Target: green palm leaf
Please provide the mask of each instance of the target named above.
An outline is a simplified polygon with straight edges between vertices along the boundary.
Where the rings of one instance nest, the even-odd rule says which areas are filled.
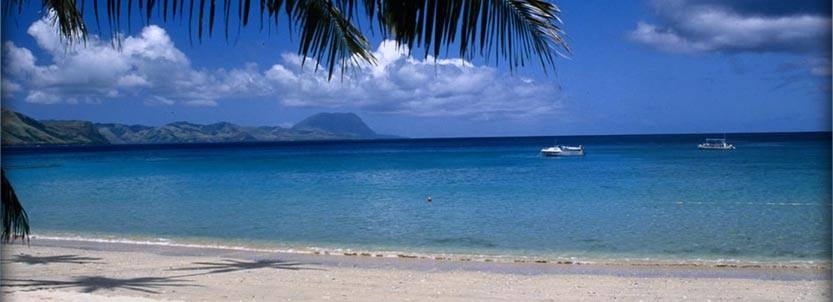
[[[262,0],[253,6],[252,0],[240,0],[235,4],[229,0],[172,0],[161,1],[147,0],[94,0],[90,2],[74,0],[43,0],[44,11],[54,11],[53,17],[63,35],[70,43],[84,38],[87,28],[84,21],[84,5],[91,5],[96,25],[104,14],[111,32],[117,35],[124,16],[129,26],[131,15],[135,12],[143,14],[147,23],[155,16],[166,22],[169,18],[187,20],[189,32],[195,31],[199,39],[213,35],[216,18],[223,18],[224,33],[227,39],[233,9],[237,10],[236,18],[241,26],[247,26],[253,10],[259,10],[261,29],[269,19],[277,25],[279,20],[285,17],[290,21],[285,23],[292,29],[299,29],[299,55],[316,59],[316,67],[320,64],[326,65],[331,78],[335,66],[340,66],[342,71],[356,60],[374,62],[367,40],[355,24],[354,14],[363,13],[385,38],[391,37],[400,45],[424,48],[424,56],[432,55],[436,58],[450,53],[448,48],[455,46],[459,56],[469,59],[476,55],[506,60],[512,68],[526,65],[537,58],[544,70],[554,66],[555,57],[570,53],[561,28],[560,11],[556,5],[544,0],[271,0]],[[11,0],[4,5],[7,11],[14,5],[21,7],[26,0]],[[187,17],[184,11],[187,4]]]
[[[301,27],[299,51],[305,58],[309,56],[316,59],[316,69],[322,61],[328,68],[329,77],[332,77],[335,65],[340,65],[343,72],[348,62],[355,63],[361,60],[373,63],[375,59],[371,53],[369,43],[362,34],[343,13],[328,0],[297,1],[296,6],[290,14],[295,16],[295,22]]]
[[[423,1],[385,1],[382,8],[382,17],[389,33],[399,44],[408,45],[410,49],[416,46],[425,48],[425,57],[430,54],[437,58],[446,49],[452,45],[458,45],[458,54],[465,58],[471,58],[475,55],[500,57],[508,61],[510,68],[521,66],[538,57],[544,69],[554,65],[554,60],[557,55],[566,55],[570,51],[560,27],[560,11],[557,6],[546,1],[536,0],[490,0],[486,1],[474,0],[425,0]]]
[[[27,213],[22,206],[9,182],[6,177],[4,170],[0,168],[0,176],[2,179],[2,184],[0,184],[0,192],[2,199],[0,202],[0,211],[2,211],[2,234],[0,234],[0,240],[5,243],[18,238],[25,239],[29,236],[29,226]]]

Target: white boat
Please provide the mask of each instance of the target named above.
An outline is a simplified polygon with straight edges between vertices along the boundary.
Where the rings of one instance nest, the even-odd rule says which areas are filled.
[[[555,146],[542,149],[541,153],[546,156],[584,156],[584,149],[582,145],[578,146]]]
[[[725,138],[723,139],[711,138],[707,138],[704,143],[699,144],[697,148],[704,150],[732,150],[736,148],[732,145],[727,143]]]

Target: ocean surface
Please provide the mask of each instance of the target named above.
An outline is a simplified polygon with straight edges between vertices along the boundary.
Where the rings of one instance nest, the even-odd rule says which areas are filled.
[[[825,261],[831,256],[831,133],[731,134],[727,137],[738,149],[730,151],[700,151],[695,146],[709,135],[671,135],[439,139],[273,143],[14,148],[3,149],[2,165],[28,212],[33,231],[36,235],[308,249],[378,251],[402,251],[414,253],[586,259],[634,259],[684,261]],[[583,144],[588,152],[585,157],[551,158],[539,156],[539,150],[556,142],[560,144]]]

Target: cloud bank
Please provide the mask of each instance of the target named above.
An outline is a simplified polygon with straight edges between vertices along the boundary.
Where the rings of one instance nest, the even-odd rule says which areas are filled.
[[[666,52],[683,53],[720,52],[729,53],[754,52],[806,53],[829,52],[831,28],[830,2],[807,0],[781,1],[771,0],[735,0],[731,1],[703,0],[655,0],[650,3],[659,19],[658,23],[639,22],[629,35],[632,40]]]
[[[195,106],[216,106],[221,102],[261,99],[275,100],[290,107],[345,108],[374,112],[426,116],[455,116],[480,118],[529,116],[551,112],[559,109],[558,92],[551,83],[540,83],[532,79],[504,74],[492,67],[475,65],[462,59],[435,60],[431,58],[420,60],[407,56],[407,49],[398,49],[392,41],[383,41],[374,53],[379,60],[376,65],[362,64],[344,74],[342,79],[328,80],[326,72],[314,70],[314,62],[306,61],[305,68],[301,66],[302,57],[291,53],[283,53],[278,63],[263,69],[254,63],[236,67],[211,70],[196,68],[184,53],[178,49],[163,28],[153,25],[145,27],[137,35],[124,38],[120,49],[95,36],[88,37],[86,44],[67,47],[51,24],[44,19],[31,24],[27,32],[48,57],[45,64],[28,49],[7,40],[3,45],[3,76],[2,87],[4,97],[19,96],[31,103],[46,104],[116,101],[122,99],[138,99],[150,106],[190,105]]]

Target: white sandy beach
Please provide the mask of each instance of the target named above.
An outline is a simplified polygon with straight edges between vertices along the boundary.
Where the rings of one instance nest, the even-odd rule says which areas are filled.
[[[682,300],[707,301],[827,301],[831,299],[829,278],[790,278],[786,279],[772,278],[762,273],[759,279],[754,272],[725,277],[700,276],[683,272],[677,276],[665,277],[647,276],[640,273],[641,268],[628,268],[624,274],[586,273],[508,273],[500,267],[513,264],[488,264],[492,269],[426,269],[425,265],[410,267],[406,264],[372,267],[361,265],[332,265],[332,261],[317,263],[315,259],[330,260],[334,257],[355,258],[344,256],[307,256],[307,261],[281,260],[280,253],[264,259],[247,259],[243,253],[222,254],[206,249],[142,251],[142,246],[125,247],[102,245],[90,247],[33,246],[10,245],[4,248],[2,289],[4,301],[305,301],[592,301],[605,300],[628,301],[671,301]],[[409,259],[387,259],[406,263]],[[728,268],[709,268],[715,270],[732,271]],[[554,266],[558,264],[526,264]],[[363,261],[383,261],[371,258]],[[830,270],[820,270],[821,276]]]

